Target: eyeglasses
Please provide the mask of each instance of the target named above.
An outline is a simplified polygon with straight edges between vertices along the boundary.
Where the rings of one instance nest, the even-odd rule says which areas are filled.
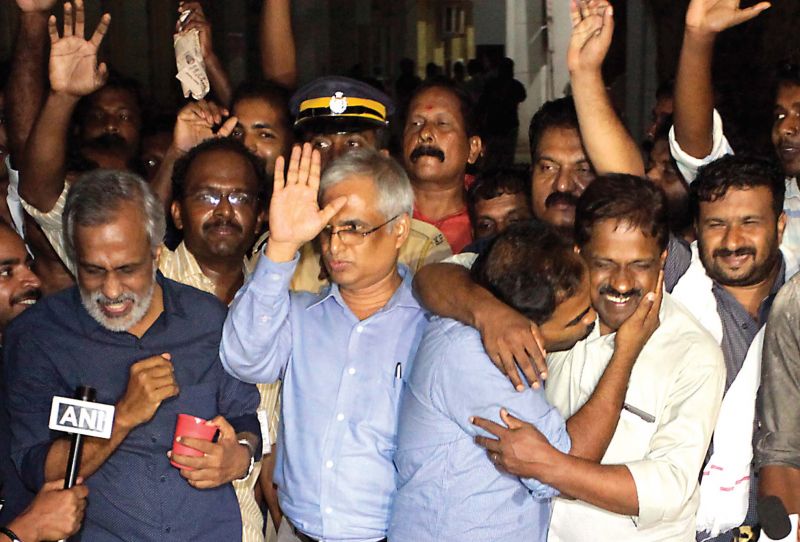
[[[189,197],[198,203],[206,206],[215,207],[219,206],[223,199],[226,199],[231,206],[236,207],[246,206],[251,204],[256,200],[256,196],[247,192],[235,191],[225,193],[217,191],[215,192],[205,191],[190,195]]]
[[[346,226],[335,231],[331,225],[325,226],[319,234],[320,240],[329,243],[333,234],[337,235],[341,243],[345,245],[352,246],[361,245],[369,235],[374,233],[391,222],[401,215],[396,215],[385,222],[371,229],[364,231],[358,230],[353,226]]]

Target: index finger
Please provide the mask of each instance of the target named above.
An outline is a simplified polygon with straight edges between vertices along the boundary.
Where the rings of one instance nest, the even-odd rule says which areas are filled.
[[[663,268],[659,273],[659,274],[655,291],[654,290],[655,297],[649,311],[648,315],[657,314],[659,313],[661,305],[663,299],[664,281],[664,273]]]
[[[179,436],[178,440],[181,444],[194,449],[203,453],[208,454],[212,453],[217,445],[217,444],[201,439],[193,437],[183,436]]]
[[[90,41],[95,47],[99,47],[102,42],[110,24],[111,17],[109,13],[105,13],[102,17],[90,40]]]
[[[165,355],[163,354],[159,356],[153,356],[136,362],[131,366],[131,370],[135,368],[138,371],[142,371],[150,369],[155,367],[166,366],[171,366],[171,361],[163,356]]]
[[[476,416],[470,417],[470,422],[474,425],[495,436],[501,438],[508,432],[507,428],[490,420]]]

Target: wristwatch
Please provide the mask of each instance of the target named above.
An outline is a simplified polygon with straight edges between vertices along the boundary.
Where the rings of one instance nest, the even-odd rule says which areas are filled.
[[[8,537],[11,541],[12,542],[22,542],[16,534],[12,531],[6,527],[0,527],[0,534],[2,534]]]
[[[246,473],[242,477],[236,480],[244,480],[248,478],[252,472],[254,468],[255,460],[255,450],[253,446],[248,439],[244,438],[238,440],[238,444],[245,446],[248,448],[250,455],[250,461],[248,469]]]

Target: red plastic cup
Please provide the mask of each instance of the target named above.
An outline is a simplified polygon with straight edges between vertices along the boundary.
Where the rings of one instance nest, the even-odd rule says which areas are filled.
[[[175,454],[195,457],[199,457],[203,456],[203,452],[185,445],[177,441],[177,437],[190,437],[204,440],[212,442],[218,430],[217,426],[211,425],[207,425],[207,421],[201,418],[185,414],[178,414],[172,450],[173,458]],[[170,462],[174,467],[181,469],[194,470],[192,467],[188,467],[177,463],[171,459]]]

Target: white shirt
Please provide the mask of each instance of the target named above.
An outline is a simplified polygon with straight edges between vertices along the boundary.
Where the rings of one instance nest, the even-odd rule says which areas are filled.
[[[626,465],[635,482],[639,503],[639,516],[631,517],[609,512],[581,501],[555,498],[548,540],[556,542],[597,540],[644,541],[695,541],[695,517],[699,501],[698,479],[720,407],[725,380],[725,368],[722,351],[714,339],[681,305],[665,293],[660,313],[661,324],[643,349],[633,369],[618,426],[601,464]],[[601,336],[597,325],[592,334],[568,351],[548,355],[549,377],[545,388],[548,399],[567,419],[579,410],[591,395],[613,354],[615,334]]]
[[[732,148],[724,135],[723,122],[718,112],[714,109],[713,116],[712,147],[710,154],[703,158],[698,159],[688,154],[681,148],[676,139],[674,126],[670,129],[669,140],[671,152],[684,179],[690,184],[695,180],[699,168],[733,152]],[[787,223],[782,240],[781,247],[787,260],[787,264],[793,264],[789,267],[796,267],[800,262],[800,189],[795,178],[786,177],[785,182],[784,211],[787,217]]]

